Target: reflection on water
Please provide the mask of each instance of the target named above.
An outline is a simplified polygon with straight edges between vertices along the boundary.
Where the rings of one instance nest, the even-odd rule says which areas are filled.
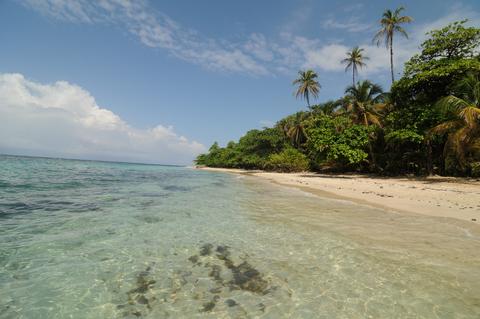
[[[480,232],[477,226],[461,221],[392,213],[351,203],[316,197],[297,190],[280,187],[254,179],[171,167],[8,157],[0,158],[0,318],[323,318],[480,318]]]

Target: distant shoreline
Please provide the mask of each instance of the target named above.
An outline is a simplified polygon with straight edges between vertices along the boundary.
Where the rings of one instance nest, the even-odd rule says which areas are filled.
[[[450,177],[439,177],[417,178],[397,177],[387,178],[362,175],[335,175],[319,174],[307,172],[303,173],[284,173],[266,172],[257,170],[253,171],[238,169],[233,169],[202,167],[196,167],[196,169],[211,171],[241,174],[260,177],[281,185],[295,187],[317,195],[349,200],[355,202],[398,212],[420,214],[431,216],[459,219],[480,225],[480,181],[476,180]]]

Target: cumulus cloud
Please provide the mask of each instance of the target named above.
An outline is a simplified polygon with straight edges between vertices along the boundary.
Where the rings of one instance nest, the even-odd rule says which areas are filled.
[[[400,73],[405,62],[412,56],[420,51],[420,45],[427,38],[426,33],[434,29],[441,28],[452,22],[468,19],[468,25],[480,25],[480,14],[470,8],[458,5],[450,9],[448,14],[435,20],[430,21],[423,23],[415,23],[406,27],[409,34],[409,39],[396,35],[394,42],[394,64],[396,73]],[[303,55],[305,67],[318,68],[328,71],[339,71],[344,70],[344,66],[339,62],[345,58],[345,53],[352,48],[342,43],[323,44],[318,41],[309,40],[301,37],[296,37],[295,41],[296,45]],[[361,75],[368,75],[377,74],[384,71],[390,67],[389,53],[385,46],[378,46],[367,40],[368,41],[360,41],[356,44],[365,49],[365,55],[369,57],[366,68],[361,71]],[[347,29],[348,24],[342,25]],[[338,24],[337,28],[344,28]]]
[[[100,0],[96,1],[84,0],[17,0],[26,6],[52,18],[75,23],[98,23],[120,25],[133,34],[146,46],[164,49],[173,56],[209,69],[248,74],[258,76],[285,73],[291,74],[300,68],[308,67],[317,68],[322,71],[337,72],[345,70],[340,62],[345,56],[346,51],[356,44],[363,47],[370,58],[367,68],[362,71],[363,76],[386,71],[389,67],[388,51],[383,47],[378,47],[372,44],[369,38],[348,45],[338,40],[334,42],[308,38],[297,35],[295,26],[303,24],[312,13],[311,3],[307,3],[293,12],[290,22],[285,25],[280,35],[274,39],[268,37],[260,33],[253,33],[240,42],[233,42],[223,39],[215,39],[206,37],[194,30],[182,26],[166,15],[153,9],[146,0]],[[396,37],[394,62],[398,73],[401,69],[404,62],[412,55],[419,51],[418,47],[425,38],[425,32],[445,25],[450,22],[468,18],[474,26],[480,23],[479,13],[470,8],[457,5],[451,9],[447,15],[436,20],[421,24],[415,23],[407,28],[411,36],[408,40]],[[375,33],[375,25],[364,23],[359,20],[357,16],[345,19],[330,15],[323,21],[323,28],[351,32]],[[362,3],[343,7],[345,13],[351,14],[364,8]]]
[[[129,125],[117,115],[109,110],[98,106],[93,96],[79,86],[62,81],[51,84],[43,84],[29,80],[20,74],[0,74],[0,144],[0,153],[17,153],[32,155],[130,161],[153,163],[176,164],[189,164],[196,155],[206,150],[203,145],[179,135],[169,126],[160,125],[149,129],[138,129]]]

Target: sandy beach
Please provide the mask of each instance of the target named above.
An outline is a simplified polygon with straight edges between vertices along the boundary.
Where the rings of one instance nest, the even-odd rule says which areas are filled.
[[[208,168],[203,167],[199,169],[257,176],[285,186],[296,187],[314,194],[348,200],[401,212],[414,213],[440,217],[454,218],[480,224],[480,180],[448,177],[409,178],[405,177],[386,178],[361,175],[335,175],[319,174],[307,172],[303,173],[280,173],[234,169]]]

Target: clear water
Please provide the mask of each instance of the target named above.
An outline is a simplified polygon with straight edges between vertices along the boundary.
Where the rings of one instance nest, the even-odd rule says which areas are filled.
[[[388,212],[356,204],[318,197],[251,178],[174,167],[0,156],[0,318],[330,318],[480,318],[480,230],[473,223]]]

